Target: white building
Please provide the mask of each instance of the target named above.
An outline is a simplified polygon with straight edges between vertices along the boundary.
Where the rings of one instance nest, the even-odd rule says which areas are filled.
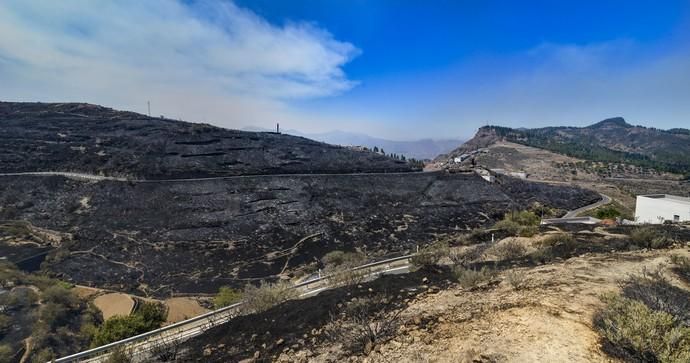
[[[683,197],[664,194],[637,195],[635,214],[635,221],[639,223],[645,223],[660,224],[665,221],[682,222],[690,221],[690,198]]]

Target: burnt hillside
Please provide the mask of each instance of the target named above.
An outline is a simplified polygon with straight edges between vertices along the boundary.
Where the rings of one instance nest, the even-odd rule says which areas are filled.
[[[0,224],[0,254],[7,256],[30,256],[47,248],[52,250],[40,268],[52,275],[77,283],[158,296],[169,296],[170,292],[214,292],[222,285],[242,286],[256,278],[268,278],[290,273],[336,249],[359,249],[374,257],[414,250],[416,245],[425,245],[440,237],[466,233],[468,229],[493,223],[509,210],[525,208],[535,201],[564,210],[586,205],[600,199],[596,193],[576,188],[521,182],[507,177],[498,184],[490,184],[474,174],[438,173],[359,175],[259,176],[197,181],[159,182],[80,182],[58,177],[0,177],[0,220],[27,221],[30,225]]]
[[[401,172],[414,171],[410,164],[374,153],[359,151],[318,142],[305,138],[267,132],[251,132],[225,129],[213,126],[151,117],[131,112],[124,112],[89,104],[63,103],[22,103],[0,102],[0,173],[47,171],[71,171],[149,179],[164,179],[243,175],[319,173]]]

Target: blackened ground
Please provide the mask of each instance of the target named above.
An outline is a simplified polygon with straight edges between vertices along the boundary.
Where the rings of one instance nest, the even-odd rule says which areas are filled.
[[[151,179],[192,178],[216,176],[272,174],[390,172],[405,172],[417,170],[411,164],[371,152],[359,151],[323,143],[300,137],[268,132],[249,132],[225,129],[213,126],[151,117],[131,112],[124,112],[90,104],[62,103],[20,103],[0,102],[0,173],[50,171],[72,171]]]
[[[375,258],[402,254],[441,238],[462,234],[473,228],[494,223],[508,211],[527,207],[536,199],[553,208],[573,209],[590,204],[599,199],[597,194],[584,189],[519,182],[509,177],[500,184],[490,184],[474,174],[430,173],[362,175],[272,176],[169,183],[80,182],[57,177],[0,177],[0,219],[24,220],[39,228],[60,232],[65,236],[43,264],[43,271],[66,280],[81,284],[161,297],[176,293],[214,293],[222,285],[241,287],[262,278],[276,278],[278,274],[288,275],[306,264],[314,264],[329,251],[358,249]]]
[[[238,317],[225,324],[210,330],[203,335],[184,344],[181,350],[184,354],[181,361],[233,362],[252,357],[259,351],[259,362],[273,362],[283,350],[291,349],[297,350],[331,343],[322,328],[331,320],[331,314],[337,314],[339,304],[344,304],[356,298],[383,298],[391,300],[390,309],[398,309],[406,307],[417,295],[437,292],[452,285],[450,272],[445,268],[434,271],[419,271],[405,275],[385,276],[368,283],[325,291],[316,296],[301,300],[288,301],[264,312]],[[422,321],[427,329],[436,321]]]

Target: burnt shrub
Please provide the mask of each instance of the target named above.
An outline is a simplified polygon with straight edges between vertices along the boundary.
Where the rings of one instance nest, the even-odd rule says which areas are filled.
[[[332,341],[342,344],[345,349],[351,353],[360,354],[367,354],[373,349],[375,345],[383,343],[393,337],[401,322],[400,316],[401,310],[395,308],[391,301],[382,295],[370,298],[357,298],[347,303],[340,311],[332,313],[329,323],[325,327],[326,336]]]

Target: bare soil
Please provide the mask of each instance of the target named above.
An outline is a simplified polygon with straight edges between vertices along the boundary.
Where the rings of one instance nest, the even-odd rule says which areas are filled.
[[[191,318],[208,312],[209,310],[200,305],[198,298],[188,297],[177,297],[165,300],[164,303],[168,309],[168,315],[165,323],[170,324]]]
[[[122,316],[126,316],[131,313],[135,303],[131,296],[121,293],[111,293],[99,296],[94,299],[94,304],[102,313],[104,319],[106,320],[111,317],[118,315]]]

